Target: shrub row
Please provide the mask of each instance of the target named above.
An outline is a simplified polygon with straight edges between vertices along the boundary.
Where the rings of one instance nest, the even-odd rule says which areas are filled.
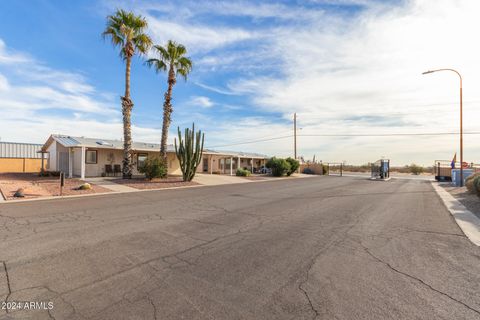
[[[469,192],[476,194],[479,196],[480,196],[480,173],[476,173],[466,178],[465,182],[465,186],[466,186]]]
[[[278,177],[285,175],[289,176],[296,171],[299,167],[299,161],[289,157],[285,159],[281,158],[272,157],[267,161],[266,166],[268,168],[272,170],[272,175]]]
[[[241,176],[246,177],[251,175],[251,172],[249,170],[240,168],[236,170],[236,176]]]

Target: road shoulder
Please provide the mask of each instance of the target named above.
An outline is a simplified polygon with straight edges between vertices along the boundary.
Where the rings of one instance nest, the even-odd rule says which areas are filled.
[[[432,182],[432,186],[442,200],[446,207],[454,218],[457,224],[470,241],[476,245],[480,247],[480,219],[457,200],[453,196],[440,186],[439,186],[437,182]]]

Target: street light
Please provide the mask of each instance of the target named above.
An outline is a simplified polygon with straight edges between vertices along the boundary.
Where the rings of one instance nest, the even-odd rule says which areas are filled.
[[[462,188],[463,184],[463,106],[462,85],[462,78],[461,74],[457,71],[453,69],[447,69],[449,68],[445,69],[442,69],[430,70],[422,73],[423,75],[432,73],[440,71],[449,71],[454,72],[459,76],[460,82],[460,185]]]

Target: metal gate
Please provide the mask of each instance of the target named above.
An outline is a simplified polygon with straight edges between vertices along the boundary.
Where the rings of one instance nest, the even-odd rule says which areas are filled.
[[[327,175],[332,176],[343,176],[343,163],[327,163]]]
[[[371,164],[371,178],[374,179],[388,179],[389,177],[390,160],[386,159],[381,159]]]

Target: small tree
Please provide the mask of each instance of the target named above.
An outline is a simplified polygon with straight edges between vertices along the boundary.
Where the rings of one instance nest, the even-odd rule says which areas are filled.
[[[178,128],[178,133],[179,145],[177,148],[177,141],[175,138],[175,149],[177,157],[179,160],[184,182],[185,181],[191,181],[194,177],[198,166],[202,160],[204,140],[204,135],[201,131],[195,132],[194,124],[192,124],[192,129],[185,128],[185,134],[183,140],[179,126]]]
[[[298,169],[300,165],[299,161],[294,159],[290,157],[289,157],[285,160],[290,164],[290,167],[289,171],[286,173],[288,177],[289,176],[298,170]]]
[[[154,158],[147,157],[147,158],[144,163],[140,168],[139,166],[139,172],[144,173],[146,177],[149,181],[155,178],[166,178],[168,173],[168,170],[166,165],[164,161],[161,159],[157,157],[152,157]]]
[[[282,176],[288,172],[289,172],[290,168],[290,165],[285,159],[273,157],[267,161],[266,166],[268,168],[272,170],[272,175],[278,177]]]
[[[409,167],[410,172],[415,175],[418,175],[424,172],[424,171],[423,167],[419,166],[415,164],[411,164]]]

